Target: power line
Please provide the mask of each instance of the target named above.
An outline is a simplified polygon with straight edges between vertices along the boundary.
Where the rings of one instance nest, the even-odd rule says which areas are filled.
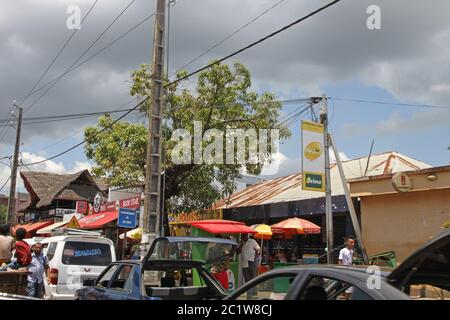
[[[241,27],[234,31],[223,39],[215,44],[199,55],[195,58],[194,58],[184,65],[178,68],[177,71],[173,72],[170,76],[172,76],[178,72],[179,71],[185,68],[193,63],[197,61],[211,51],[216,48],[235,35],[244,29],[257,20],[265,15],[270,11],[283,2],[285,0],[280,0],[269,8],[264,11],[247,23]]]
[[[103,52],[130,33],[146,22],[156,14],[152,12],[152,14],[146,17],[138,23],[121,35],[104,47],[78,64],[68,70],[66,74],[67,74],[77,69]],[[61,75],[32,92],[32,94],[36,93],[55,83],[65,76],[66,75]]]
[[[296,25],[306,20],[332,6],[343,0],[335,0],[322,7],[310,13],[279,29],[260,39],[236,51],[197,70],[188,74],[188,75],[179,78],[171,82],[165,86],[169,86],[175,84],[192,76],[212,67],[213,66],[218,64],[251,48],[277,35],[282,32],[287,30]]]
[[[9,176],[0,189],[1,192],[5,186],[6,186],[9,181],[11,177],[12,176]]]
[[[165,85],[164,87],[167,87],[177,83],[191,76],[199,73],[230,58],[251,48],[263,42],[288,29],[302,22],[337,3],[342,0],[336,0],[328,4],[287,25],[268,35],[226,56],[195,71],[187,75],[177,79]],[[87,142],[87,139],[84,139],[83,141],[64,151],[58,154],[43,160],[28,164],[29,166],[45,162],[51,160],[71,151]],[[129,111],[115,120],[111,125],[112,126],[127,115],[144,104],[150,98],[147,97]],[[107,130],[109,128],[103,128],[94,135],[95,136]]]
[[[340,101],[356,102],[361,103],[377,104],[388,105],[392,105],[405,106],[412,107],[431,108],[450,109],[450,106],[439,106],[435,105],[419,104],[399,103],[382,101],[370,100],[358,99],[340,98],[332,97],[327,98],[330,99]]]
[[[75,61],[63,74],[62,73],[58,79],[49,87],[45,90],[43,94],[39,96],[37,100],[24,110],[24,112],[26,112],[39,102],[56,84],[59,80],[63,78],[70,70],[73,67],[82,59],[85,55],[103,36],[117,21],[128,9],[136,0],[131,0],[130,2],[119,14],[106,28],[91,44]]]
[[[83,127],[82,129],[77,131],[76,134],[69,135],[56,142],[42,148],[40,149],[42,150],[46,150],[68,139],[69,138],[79,134],[80,133],[85,129]],[[134,99],[131,100],[123,104],[118,108],[114,111],[121,112],[123,111],[126,110],[121,108],[123,108],[131,103]],[[130,109],[126,109],[127,110],[129,110]],[[93,124],[93,122],[90,123]]]
[[[22,105],[32,93],[33,91],[46,75],[59,57],[78,31],[80,29],[74,29],[74,30],[64,44],[57,53],[56,55],[48,66],[42,74],[38,80],[30,90],[23,100],[22,100],[20,104]],[[95,2],[93,3],[88,11],[82,20],[79,26],[83,25],[84,21],[86,20],[90,13],[96,5],[98,1],[99,0],[95,0]]]
[[[55,120],[70,120],[74,118],[81,117],[89,117],[101,115],[108,113],[110,114],[115,113],[132,110],[130,109],[123,109],[121,110],[108,110],[96,112],[84,113],[70,114],[64,115],[48,116],[34,117],[24,118],[23,121],[24,122],[45,121],[50,120],[48,121]],[[6,119],[0,119],[0,123],[7,121],[9,121]]]
[[[48,158],[42,160],[27,164],[23,165],[28,166],[39,164],[56,158],[59,157],[84,144],[89,139],[84,139],[83,141],[60,153]],[[135,110],[145,103],[149,98],[146,98],[134,107],[118,118],[112,122],[110,127],[111,127],[115,124],[133,111]],[[94,138],[95,137],[104,132],[110,128],[104,128],[94,134]]]

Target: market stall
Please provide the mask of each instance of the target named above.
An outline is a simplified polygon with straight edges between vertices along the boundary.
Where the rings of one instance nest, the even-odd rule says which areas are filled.
[[[255,234],[258,232],[241,222],[221,219],[208,219],[210,220],[186,221],[173,221],[169,223],[171,235],[176,236],[208,237],[215,237],[232,238],[239,243],[240,239],[239,235],[244,233],[249,234]],[[239,260],[237,256],[234,260],[229,262],[228,269],[231,271],[229,275],[234,281],[229,281],[232,287],[239,282]],[[194,283],[199,281],[198,277],[194,275]],[[228,287],[229,291],[234,288]]]

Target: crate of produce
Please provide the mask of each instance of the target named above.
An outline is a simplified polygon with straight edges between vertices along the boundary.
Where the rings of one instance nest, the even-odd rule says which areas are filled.
[[[6,293],[20,295],[26,295],[27,281],[28,271],[4,271],[0,273],[0,293]]]

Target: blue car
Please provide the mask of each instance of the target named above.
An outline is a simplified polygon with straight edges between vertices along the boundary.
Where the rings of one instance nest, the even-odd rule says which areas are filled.
[[[237,247],[237,243],[228,239],[214,238],[178,237],[159,237],[153,242],[149,251],[142,261],[138,260],[130,260],[118,261],[111,264],[103,271],[95,281],[87,280],[82,285],[88,286],[76,291],[76,299],[81,300],[186,300],[223,299],[228,293],[208,270],[207,266],[233,257]]]

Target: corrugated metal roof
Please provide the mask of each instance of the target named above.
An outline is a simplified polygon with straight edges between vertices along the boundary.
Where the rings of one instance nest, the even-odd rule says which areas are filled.
[[[233,208],[267,204],[274,203],[296,201],[323,197],[324,193],[302,190],[302,177],[301,173],[296,173],[291,175],[261,182],[238,192],[234,193],[229,197],[216,203],[213,208],[218,209]],[[395,152],[388,152],[371,156],[368,167],[367,176],[375,176],[398,172],[417,170],[431,167],[430,165]],[[367,157],[363,157],[342,162],[346,179],[354,179],[363,177],[367,163]],[[331,174],[331,181],[332,195],[343,195],[344,192],[337,165],[332,163],[330,172]]]

